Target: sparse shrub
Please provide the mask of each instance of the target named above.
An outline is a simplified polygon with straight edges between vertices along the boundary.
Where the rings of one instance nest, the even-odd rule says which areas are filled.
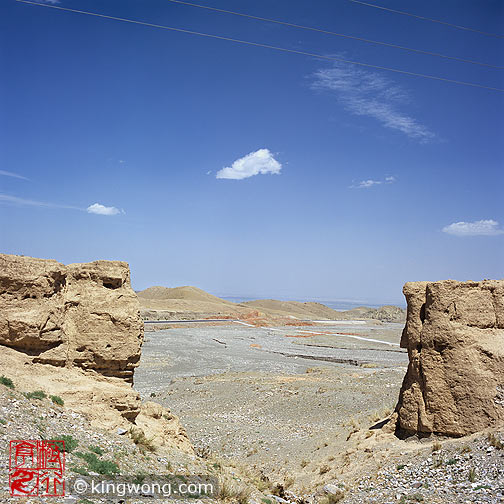
[[[154,397],[152,398],[156,397],[156,393],[155,392],[151,392],[150,395],[150,397]]]
[[[432,448],[432,452],[435,452],[441,450],[442,446],[440,442],[437,441],[433,443]]]
[[[70,435],[61,435],[56,438],[59,440],[63,440],[64,442],[64,449],[62,443],[56,443],[59,444],[60,451],[63,451],[67,453],[71,453],[78,445],[79,441],[74,438]]]
[[[57,405],[62,406],[64,405],[64,400],[60,397],[55,395],[51,395],[50,398],[53,403]]]
[[[397,470],[402,470],[405,466],[405,464],[401,464],[397,465]]]
[[[7,422],[6,420],[2,419],[0,419],[0,423],[1,425],[5,425]]]
[[[146,475],[147,477],[146,473],[142,472],[139,472],[141,473],[136,474],[133,480],[133,483],[141,485],[145,479]]]
[[[250,490],[246,489],[240,489],[235,496],[235,500],[237,504],[249,504],[250,494]]]
[[[462,454],[468,453],[472,451],[472,448],[468,445],[463,445],[465,446],[461,447],[460,452]]]
[[[330,466],[326,464],[323,464],[319,469],[319,474],[321,475],[325,474],[331,470]]]
[[[403,504],[413,501],[419,502],[423,502],[424,500],[423,496],[421,494],[417,493],[418,494],[407,495],[403,495],[398,503]]]
[[[263,502],[263,504],[273,504],[272,500],[267,498],[261,498],[261,502]]]
[[[457,464],[458,460],[454,458],[450,459],[445,463],[448,465],[453,465]]]
[[[36,391],[24,393],[24,396],[28,399],[34,399],[41,400],[47,398],[47,394],[43,391],[42,390],[38,390]]]
[[[344,491],[340,493],[334,494],[330,494],[321,499],[321,504],[334,504],[341,501],[344,497]]]
[[[1,384],[11,389],[14,389],[15,387],[13,381],[9,378],[8,378],[3,375],[1,375],[0,378],[0,384]]]
[[[371,414],[370,413],[369,418],[368,416],[370,422],[374,423],[378,422],[381,418],[380,414],[377,412],[375,412]]]
[[[142,430],[138,428],[132,427],[129,432],[130,436],[134,443],[138,446],[141,451],[145,451],[146,450],[151,452],[155,452],[155,447],[152,442],[152,439],[147,438]]]
[[[95,445],[91,445],[88,447],[89,451],[93,452],[100,456],[104,454],[106,452],[100,447]]]
[[[468,480],[471,482],[475,482],[477,475],[476,470],[473,468],[472,467],[469,471],[468,476]]]
[[[498,437],[493,433],[489,433],[487,437],[487,439],[490,445],[499,450],[504,449],[504,443],[502,443]]]
[[[382,418],[387,417],[391,415],[393,411],[393,408],[385,407],[382,411]]]
[[[201,445],[201,444],[195,446],[195,452],[197,456],[204,459],[208,459],[211,455],[211,451],[209,446],[207,445]],[[252,454],[257,452],[257,450],[248,453],[247,456],[249,456]]]
[[[80,458],[87,462],[89,471],[104,475],[110,476],[119,473],[119,469],[118,465],[114,462],[106,460],[100,460],[96,454],[91,452],[85,453],[80,452],[76,452],[74,455]]]
[[[86,468],[82,467],[72,467],[72,470],[78,474],[82,475],[83,476],[89,476],[89,472]]]
[[[294,483],[295,481],[294,477],[290,476],[289,476],[285,478],[284,483],[284,488],[287,489],[291,487]]]
[[[434,468],[438,468],[442,466],[443,464],[443,460],[442,458],[438,458],[433,462],[433,466]]]
[[[300,464],[301,468],[305,468],[308,464],[309,462],[305,460],[302,460]]]
[[[223,499],[228,499],[232,497],[233,496],[233,492],[231,487],[226,481],[222,480],[219,483],[219,487],[218,498]]]
[[[246,455],[248,457],[250,457],[256,454],[257,454],[258,450],[257,447],[254,447],[248,451]]]

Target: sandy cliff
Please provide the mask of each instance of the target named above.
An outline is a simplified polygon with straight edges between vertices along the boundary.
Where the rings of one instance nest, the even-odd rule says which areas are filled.
[[[157,445],[170,445],[192,450],[184,430],[167,409],[162,415],[149,404],[142,405],[138,394],[132,387],[134,369],[138,365],[143,339],[143,324],[137,297],[131,288],[128,264],[117,261],[96,261],[91,263],[64,265],[55,261],[0,254],[0,373],[13,378],[19,388],[29,391],[40,390],[62,397],[67,406],[87,415],[95,425],[111,428],[120,427],[128,429],[136,424],[155,432]]]
[[[401,390],[397,409],[399,429],[407,433],[438,433],[455,436],[460,436],[504,424],[504,280],[498,281],[466,282],[447,281],[406,283],[403,290],[408,303],[407,321],[402,337],[401,346],[408,349],[410,362]]]

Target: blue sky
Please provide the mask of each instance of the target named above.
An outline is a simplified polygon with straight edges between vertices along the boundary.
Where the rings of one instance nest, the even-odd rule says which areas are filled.
[[[133,287],[195,285],[216,294],[288,298],[353,299],[374,302],[402,302],[401,285],[411,280],[504,278],[503,141],[503,92],[440,81],[91,16],[5,0],[0,3],[1,46],[0,121],[0,252],[56,259],[65,263],[117,258],[131,264]],[[503,4],[500,0],[411,0],[381,0],[375,4],[499,35],[495,37],[373,8],[350,0],[198,0],[201,4],[504,67]],[[185,29],[406,71],[504,89],[504,70],[377,45],[160,0],[63,0],[46,4]]]

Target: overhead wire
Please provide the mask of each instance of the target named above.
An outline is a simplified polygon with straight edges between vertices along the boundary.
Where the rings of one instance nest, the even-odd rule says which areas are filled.
[[[194,7],[211,11],[233,15],[266,22],[325,34],[358,41],[412,52],[461,62],[481,66],[499,69],[504,69],[504,66],[500,66],[463,58],[446,55],[440,53],[417,49],[404,46],[365,38],[331,31],[320,28],[301,25],[285,21],[257,16],[245,13],[227,10],[188,2],[181,0],[166,0],[173,3]]]
[[[302,55],[326,60],[346,63],[374,69],[384,70],[400,74],[424,78],[432,80],[447,82],[460,85],[502,92],[504,92],[504,89],[463,81],[425,74],[413,72],[361,62],[303,51],[289,49],[271,45],[248,41],[217,35],[152,23],[102,14],[90,11],[85,11],[36,2],[28,0],[15,0],[19,3],[27,4],[69,12],[140,25],[178,32],[242,44],[256,47],[260,47],[288,53]]]
[[[387,11],[394,13],[408,16],[423,20],[445,25],[462,30],[478,33],[486,36],[504,39],[504,35],[487,32],[443,21],[422,16],[403,11],[393,9],[359,0],[348,0],[348,1],[370,7]]]

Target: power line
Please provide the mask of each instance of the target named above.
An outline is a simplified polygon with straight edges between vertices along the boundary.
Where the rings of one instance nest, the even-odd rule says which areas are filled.
[[[274,19],[261,17],[239,12],[216,8],[192,3],[179,0],[166,0],[174,3],[214,11],[252,19],[300,29],[312,31],[329,35],[350,39],[372,44],[384,46],[411,52],[433,56],[462,62],[477,65],[499,69],[504,69],[504,67],[462,58],[445,55],[439,53],[416,49],[403,46],[364,38],[335,32],[313,27],[311,27]]]
[[[441,24],[455,28],[459,29],[473,32],[478,33],[483,35],[497,38],[504,39],[504,35],[496,34],[482,31],[475,29],[454,24],[410,13],[402,11],[392,9],[358,0],[348,0],[351,2],[387,11],[416,18],[419,19]]]
[[[135,24],[189,34],[237,43],[256,47],[260,47],[269,49],[327,60],[340,62],[402,74],[434,80],[495,91],[504,92],[504,89],[492,87],[470,82],[461,81],[435,76],[386,67],[376,65],[308,52],[285,48],[227,37],[189,30],[151,23],[125,18],[116,17],[89,11],[85,11],[62,7],[56,5],[44,4],[27,0],[16,0],[17,2],[70,12]]]

